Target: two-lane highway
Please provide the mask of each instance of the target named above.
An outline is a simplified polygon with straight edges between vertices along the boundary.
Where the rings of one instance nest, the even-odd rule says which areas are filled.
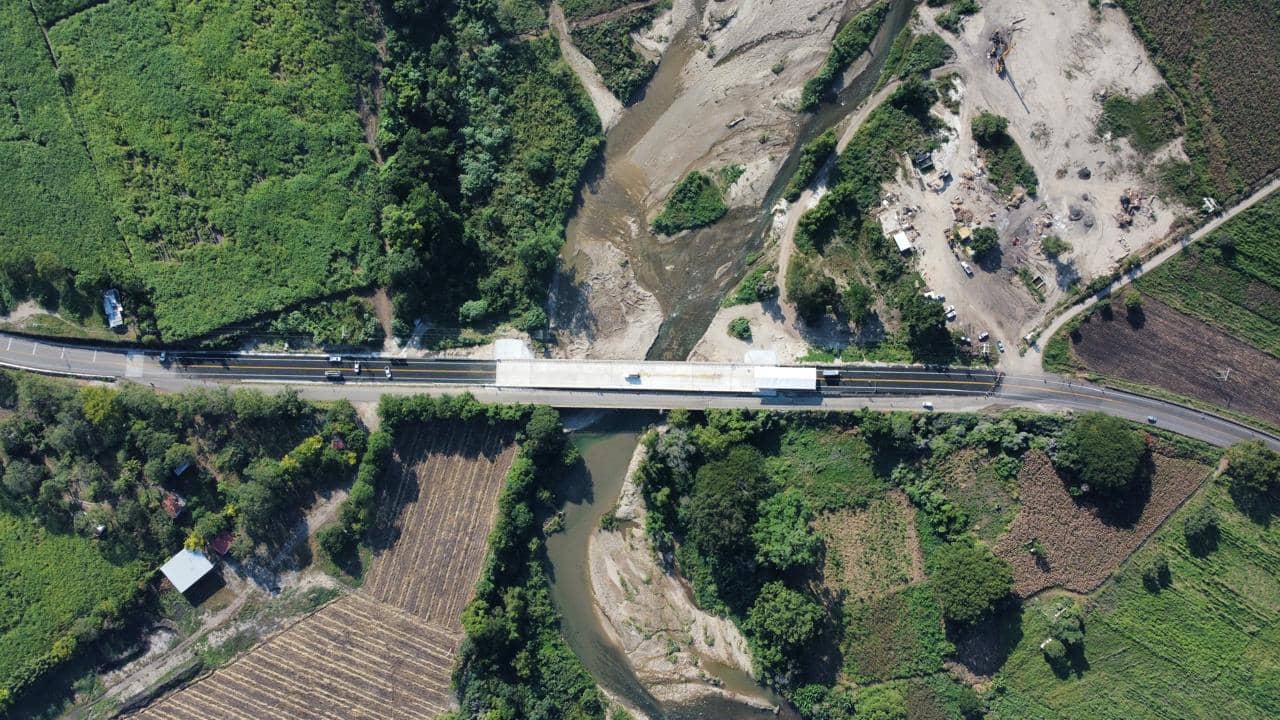
[[[496,363],[490,360],[398,358],[375,356],[259,355],[216,354],[176,354],[164,364],[179,375],[216,380],[322,381],[344,383],[374,382],[435,383],[470,385],[494,384],[496,377]]]
[[[941,395],[985,395],[994,392],[999,386],[1001,375],[998,371],[982,368],[948,367],[908,367],[823,366],[819,368],[820,390],[826,396],[912,395],[936,394]]]

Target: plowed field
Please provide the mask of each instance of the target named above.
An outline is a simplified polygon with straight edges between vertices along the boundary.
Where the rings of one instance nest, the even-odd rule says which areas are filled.
[[[1280,395],[1280,360],[1221,331],[1147,296],[1143,301],[1141,321],[1130,322],[1123,304],[1118,302],[1112,306],[1112,319],[1106,320],[1096,315],[1080,327],[1078,340],[1073,336],[1072,351],[1089,370],[1141,384],[1156,386],[1280,425],[1280,405],[1273,400]]]
[[[1194,461],[1166,456],[1156,448],[1151,455],[1154,465],[1150,496],[1137,519],[1129,526],[1115,525],[1102,518],[1095,508],[1075,502],[1047,455],[1038,451],[1028,454],[1018,479],[1020,510],[1009,531],[996,545],[995,552],[1013,565],[1016,594],[1025,597],[1052,587],[1060,587],[1079,592],[1089,592],[1101,585],[1129,555],[1141,545],[1187,497],[1191,495],[1210,474],[1212,468]],[[1026,544],[1035,540],[1045,549],[1040,560],[1026,550]]]
[[[488,427],[455,423],[446,429],[436,428],[413,435],[402,442],[395,470],[399,484],[388,488],[382,510],[394,542],[373,562],[364,589],[371,597],[447,628],[460,628],[460,614],[471,596],[487,551],[487,538],[493,523],[497,496],[516,450],[508,432]]]
[[[365,718],[411,719],[436,717],[452,707],[449,680],[460,636],[354,594],[329,605],[219,671],[145,709],[137,717],[149,720],[189,720],[193,718],[228,720],[293,720]]]

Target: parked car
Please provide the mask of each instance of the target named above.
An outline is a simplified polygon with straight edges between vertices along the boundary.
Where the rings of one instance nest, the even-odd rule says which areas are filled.
[[[934,404],[929,401],[923,401],[922,404],[922,408],[928,411],[934,411]]]
[[[961,265],[963,270],[968,276],[972,277],[974,274],[972,266],[968,263],[964,261],[961,261]]]
[[[997,348],[1000,353],[1004,353],[1005,351],[1005,347],[1002,341],[997,341]]]
[[[983,330],[978,336],[978,342],[986,342],[989,338],[989,332]]]

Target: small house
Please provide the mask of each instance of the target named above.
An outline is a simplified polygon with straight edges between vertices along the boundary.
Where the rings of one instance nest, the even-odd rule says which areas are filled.
[[[170,491],[165,494],[162,500],[161,505],[165,512],[171,519],[175,519],[181,515],[185,510],[186,506],[186,501],[177,493]]]
[[[903,231],[899,231],[893,234],[893,239],[900,253],[905,254],[912,252],[913,247],[907,234]]]
[[[213,569],[213,564],[202,551],[184,549],[176,554],[160,568],[160,571],[180,593],[184,593],[193,586]]]
[[[230,531],[225,531],[220,533],[211,539],[208,544],[208,549],[220,556],[225,556],[233,543],[234,537]]]

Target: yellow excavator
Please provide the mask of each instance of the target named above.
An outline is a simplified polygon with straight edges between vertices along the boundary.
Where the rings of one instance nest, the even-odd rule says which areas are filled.
[[[1013,47],[1012,41],[1004,45],[996,54],[994,69],[998,76],[1004,76],[1006,69],[1005,59]]]

